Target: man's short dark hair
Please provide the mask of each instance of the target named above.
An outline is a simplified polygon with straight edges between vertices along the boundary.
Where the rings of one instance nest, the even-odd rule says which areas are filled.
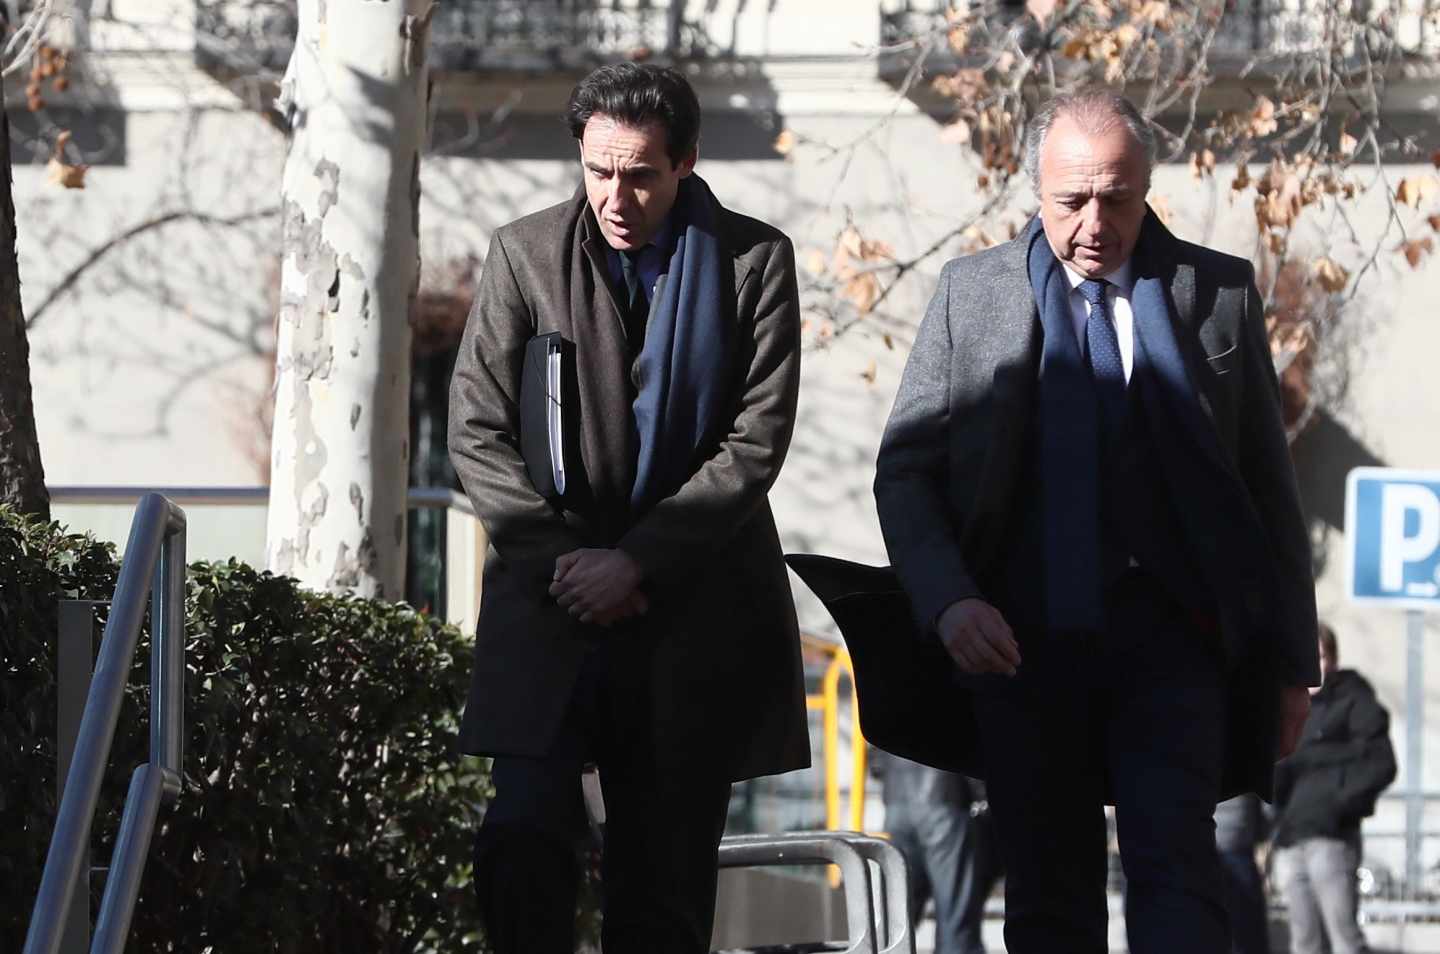
[[[698,100],[688,81],[678,72],[669,68],[627,62],[600,67],[583,79],[572,92],[566,108],[566,117],[572,136],[578,140],[582,139],[586,125],[593,115],[604,114],[630,127],[640,127],[657,122],[665,129],[667,137],[667,154],[673,164],[678,164],[695,150],[699,139],[701,118]]]

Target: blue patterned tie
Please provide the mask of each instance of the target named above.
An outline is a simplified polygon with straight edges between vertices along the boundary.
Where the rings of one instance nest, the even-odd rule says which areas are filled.
[[[1087,356],[1105,422],[1110,429],[1117,426],[1123,413],[1126,389],[1126,381],[1118,338],[1111,316],[1107,293],[1110,283],[1102,279],[1081,281],[1078,288],[1090,307],[1086,325]]]

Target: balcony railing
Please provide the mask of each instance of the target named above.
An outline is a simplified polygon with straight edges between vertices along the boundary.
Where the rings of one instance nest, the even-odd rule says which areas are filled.
[[[1317,9],[1328,0],[1227,0],[1225,16],[1214,49],[1217,56],[1249,58],[1262,53],[1296,53],[1316,48],[1325,41],[1323,19],[1316,16]],[[1390,30],[1406,54],[1430,57],[1440,56],[1440,0],[1341,0],[1355,20],[1371,22]],[[886,0],[882,17],[882,41],[890,46],[944,27],[946,10],[953,6],[966,7],[948,0]],[[998,18],[1020,17],[1026,7],[1022,0],[988,0]],[[980,2],[969,5],[979,9]]]
[[[536,70],[575,69],[609,60],[647,55],[679,59],[697,55],[699,34],[681,19],[683,4],[660,0],[450,0],[437,8],[430,35],[431,67],[440,70]],[[221,62],[243,70],[283,70],[297,31],[294,0],[196,0],[197,40],[208,65]]]

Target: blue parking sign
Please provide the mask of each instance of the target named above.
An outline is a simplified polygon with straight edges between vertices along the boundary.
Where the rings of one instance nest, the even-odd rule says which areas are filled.
[[[1402,609],[1440,610],[1440,472],[1420,472],[1386,468],[1358,468],[1351,471],[1347,479],[1346,524],[1349,546],[1349,593],[1352,601],[1383,604]]]

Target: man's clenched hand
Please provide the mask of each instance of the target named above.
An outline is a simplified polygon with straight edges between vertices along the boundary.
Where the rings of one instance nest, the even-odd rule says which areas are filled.
[[[560,556],[556,561],[554,576],[549,591],[559,604],[582,622],[608,626],[620,620],[648,612],[648,601],[638,588],[642,575],[638,564],[624,551],[617,549],[580,549]]]

